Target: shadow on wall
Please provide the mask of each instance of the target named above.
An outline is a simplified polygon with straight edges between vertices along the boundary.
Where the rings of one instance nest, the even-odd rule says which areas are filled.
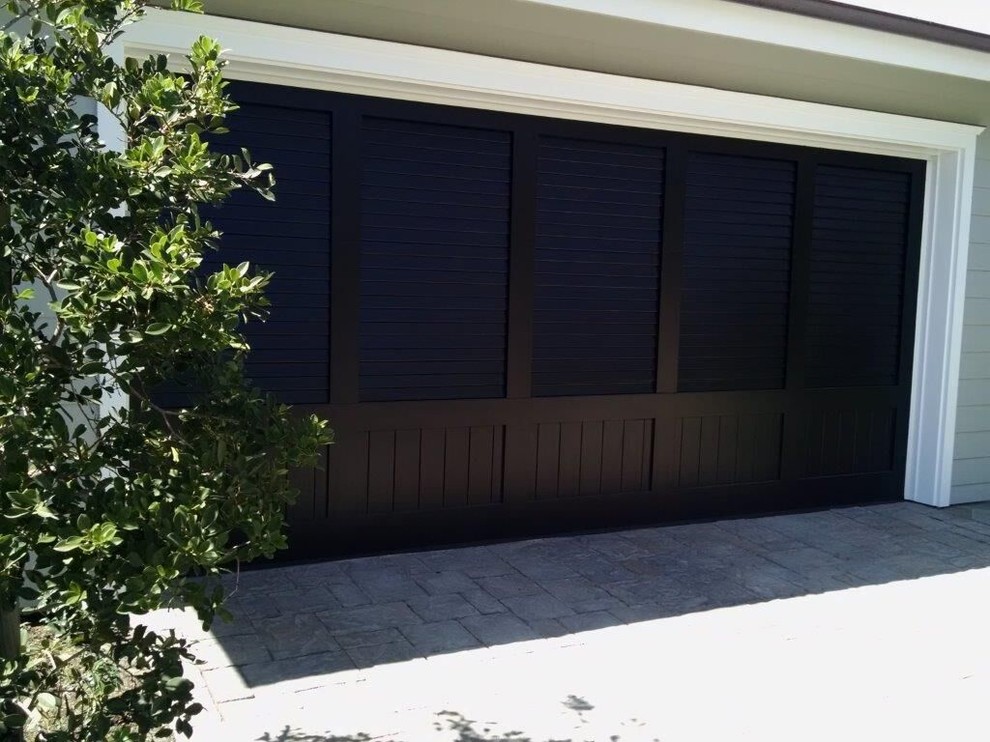
[[[611,734],[606,737],[598,735],[586,737],[580,736],[539,740],[521,731],[496,731],[491,723],[472,720],[457,712],[446,711],[436,714],[438,718],[434,725],[438,735],[442,733],[444,742],[623,742],[622,734]],[[257,738],[257,742],[372,742],[383,739],[361,733],[350,735],[336,735],[330,732],[320,733],[311,733],[288,726],[276,733],[265,733]],[[582,713],[594,709],[585,699],[571,695],[563,703],[564,707],[576,713],[578,724],[587,723]],[[411,742],[400,737],[389,738],[389,742]],[[631,725],[636,726],[636,721],[632,720]],[[660,742],[656,737],[651,742]]]

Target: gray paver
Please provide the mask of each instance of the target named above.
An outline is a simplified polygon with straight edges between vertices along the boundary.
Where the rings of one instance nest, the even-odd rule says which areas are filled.
[[[350,648],[346,650],[347,655],[356,667],[363,668],[421,658],[423,653],[407,641],[402,640],[392,643]]]
[[[464,592],[477,589],[477,583],[462,573],[455,570],[445,570],[421,573],[415,577],[418,584],[430,595],[441,595]]]
[[[458,622],[452,620],[413,626],[403,627],[402,632],[412,645],[422,652],[429,654],[456,651],[480,646],[480,642]]]
[[[322,623],[313,614],[304,613],[259,620],[254,623],[260,638],[271,654],[273,658],[277,660],[331,651],[339,648]]]
[[[497,599],[526,595],[540,594],[544,590],[535,582],[519,574],[506,575],[478,578],[476,581],[482,589]]]
[[[418,624],[421,620],[405,603],[395,602],[384,604],[321,612],[316,615],[331,633],[340,633],[352,631],[362,631]]]
[[[252,688],[271,684],[290,679],[319,677],[344,670],[351,669],[355,666],[350,657],[342,651],[334,651],[260,663],[245,665],[238,669],[246,685]],[[314,679],[314,683],[321,682]]]
[[[569,633],[569,629],[563,625],[561,621],[554,619],[540,619],[528,622],[529,625],[538,636],[542,638],[550,638],[563,636]]]
[[[533,595],[524,595],[506,598],[502,601],[510,611],[524,620],[529,621],[543,619],[551,619],[574,614],[574,611],[559,599],[549,594],[544,593]]]
[[[617,599],[605,590],[586,578],[577,577],[567,579],[543,582],[542,586],[552,595],[577,613],[605,610],[618,604]]]
[[[614,615],[607,611],[597,611],[593,612],[563,617],[557,620],[569,631],[574,632],[593,630],[615,626],[623,623]]]
[[[245,634],[225,637],[221,640],[211,639],[197,642],[191,646],[191,650],[201,664],[203,670],[215,668],[234,666],[255,662],[268,661],[271,657],[260,636],[254,632]]]
[[[472,617],[461,620],[461,624],[482,642],[488,645],[494,645],[536,639],[539,635],[525,622],[514,615],[505,613]]]
[[[369,569],[358,573],[351,572],[351,576],[357,586],[375,602],[386,602],[426,597],[427,593],[419,586],[411,575],[393,569],[377,571]]]
[[[346,649],[359,647],[379,645],[403,641],[404,638],[397,628],[387,628],[379,630],[351,632],[339,634],[334,638],[340,646]]]
[[[505,613],[508,609],[501,602],[480,588],[463,593],[463,597],[481,614]]]
[[[410,608],[425,621],[433,622],[451,619],[457,619],[479,614],[478,610],[462,596],[454,594],[455,595],[444,595],[421,598],[406,601]]]
[[[341,606],[348,607],[367,605],[371,603],[369,596],[353,583],[349,579],[345,582],[330,585],[328,588],[333,597]]]
[[[287,615],[302,612],[309,612],[336,607],[340,604],[325,587],[315,586],[317,587],[298,588],[291,591],[277,593],[270,596],[281,613]]]

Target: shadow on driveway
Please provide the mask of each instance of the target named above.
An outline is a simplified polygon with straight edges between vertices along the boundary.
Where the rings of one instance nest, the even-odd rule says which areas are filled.
[[[231,576],[233,623],[217,622],[210,635],[202,635],[193,650],[204,662],[199,668],[216,705],[248,699],[269,685],[291,693],[354,679],[370,668],[547,638],[579,636],[583,632],[725,608],[952,573],[990,566],[990,526],[980,519],[988,512],[967,506],[938,510],[908,502],[826,511],[533,540],[490,545],[271,568]],[[270,739],[328,740],[348,738],[303,736]],[[478,734],[465,719],[463,735]],[[488,740],[483,736],[461,736],[460,740]]]

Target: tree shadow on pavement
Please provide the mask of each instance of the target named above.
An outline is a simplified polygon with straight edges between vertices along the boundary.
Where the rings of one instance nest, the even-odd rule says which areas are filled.
[[[611,734],[603,738],[597,734],[593,737],[577,735],[539,739],[521,731],[501,731],[494,729],[494,723],[472,720],[457,712],[444,711],[436,714],[437,720],[434,725],[438,735],[448,732],[446,736],[436,738],[449,742],[622,742],[623,738],[620,734]],[[311,733],[287,725],[276,733],[266,733],[257,738],[257,742],[415,742],[402,736],[372,736],[362,733],[350,735],[337,735],[330,732],[320,733]],[[583,712],[593,710],[593,706],[581,697],[570,695],[563,703],[564,707],[575,712],[578,717],[578,724],[587,723],[583,716]],[[654,737],[651,742],[660,742]]]

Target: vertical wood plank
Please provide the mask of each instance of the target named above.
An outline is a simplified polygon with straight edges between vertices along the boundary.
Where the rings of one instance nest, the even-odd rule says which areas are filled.
[[[445,449],[443,503],[444,507],[454,507],[467,505],[470,439],[469,428],[465,427],[446,428],[446,445]]]
[[[521,424],[504,426],[504,477],[502,485],[503,501],[514,502],[534,499],[537,493],[536,484],[537,474],[538,424]]]
[[[624,425],[621,485],[624,492],[632,492],[644,490],[646,486],[642,478],[642,460],[646,437],[645,420],[625,420]]]
[[[580,478],[582,443],[582,422],[565,422],[560,425],[560,450],[558,476],[559,487],[558,496],[565,497],[577,495],[580,491]]]
[[[623,424],[622,420],[608,420],[603,423],[601,479],[601,490],[604,495],[622,491],[622,464]]]
[[[581,495],[601,493],[603,429],[603,421],[584,421],[582,425],[580,464],[580,480],[579,489]]]
[[[644,438],[641,456],[640,485],[640,491],[648,491],[651,489],[653,477],[653,453],[655,446],[655,440],[659,433],[656,429],[654,419],[649,419],[644,421]]]
[[[719,415],[706,415],[701,418],[701,424],[699,466],[699,484],[703,486],[714,485],[718,480],[718,468],[717,470],[719,435]]]
[[[885,471],[890,469],[892,465],[892,449],[894,429],[894,410],[874,413],[874,430],[872,438],[874,447],[874,471]]]
[[[319,519],[326,519],[329,515],[329,498],[331,490],[331,471],[330,452],[331,446],[324,446],[320,452],[314,470],[315,474],[314,493],[314,518]]]
[[[312,466],[295,468],[289,472],[289,485],[299,492],[295,501],[286,508],[286,520],[297,521],[312,521],[316,515],[316,498],[317,470]]]
[[[369,439],[368,494],[368,511],[373,513],[390,512],[394,509],[394,474],[395,452],[395,431],[371,431]]]
[[[494,428],[490,426],[471,427],[469,435],[469,454],[467,496],[468,504],[489,504],[492,499],[492,469],[494,442]]]
[[[336,430],[336,442],[333,447],[334,464],[337,471],[337,490],[331,493],[330,506],[331,514],[367,513],[369,435],[368,431]]]
[[[535,484],[537,498],[549,498],[556,497],[559,491],[560,437],[560,423],[541,423],[538,425],[537,444],[536,477]]]
[[[445,454],[446,441],[445,430],[441,428],[426,428],[420,432],[420,465],[419,504],[421,509],[436,509],[443,506],[444,494]]]
[[[419,502],[421,448],[420,444],[421,432],[417,429],[396,430],[395,439],[394,491],[394,504],[396,510],[413,510],[418,508]]]
[[[838,459],[837,454],[841,436],[840,423],[841,411],[827,410],[823,416],[822,451],[822,472],[826,475],[835,475],[838,470]]]
[[[738,435],[735,454],[735,478],[739,483],[755,481],[754,473],[756,469],[756,448],[754,438],[756,431],[756,425],[759,415],[748,414],[739,416],[737,431]]]
[[[855,472],[867,472],[871,470],[872,444],[872,430],[873,412],[869,410],[860,410],[857,415],[855,437],[856,444],[853,465]]]
[[[497,426],[494,433],[491,475],[491,501],[497,503],[502,503],[504,499],[503,486],[504,466],[503,455],[504,457],[505,430],[505,426]]]
[[[738,447],[738,418],[734,415],[721,415],[719,419],[716,474],[718,483],[731,483],[737,481],[736,468],[736,459]]]
[[[758,473],[760,481],[770,481],[780,479],[782,474],[784,422],[783,415],[771,413],[769,414],[759,415],[761,432],[758,438],[765,453],[759,457],[760,462],[766,462],[760,466]]]

